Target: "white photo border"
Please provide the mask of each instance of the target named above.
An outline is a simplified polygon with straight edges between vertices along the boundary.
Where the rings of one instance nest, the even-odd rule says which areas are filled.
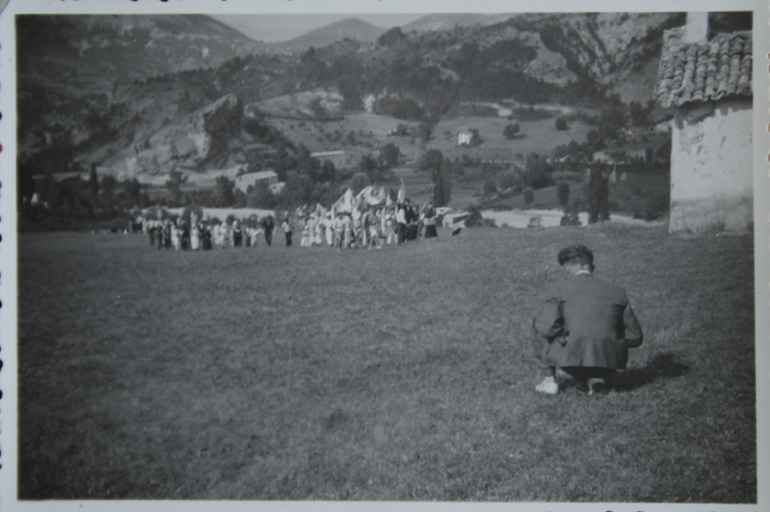
[[[578,1],[542,0],[535,2],[496,0],[476,0],[472,2],[456,0],[211,0],[10,0],[0,16],[0,121],[0,179],[2,186],[0,193],[0,302],[0,358],[3,364],[0,374],[0,447],[2,451],[0,475],[0,508],[7,511],[92,510],[220,510],[283,510],[345,511],[352,510],[445,511],[466,510],[501,511],[519,510],[536,511],[632,511],[679,510],[691,512],[752,511],[770,510],[770,318],[770,167],[768,163],[770,112],[768,67],[770,3],[757,0],[712,0]],[[16,229],[16,66],[14,17],[18,14],[228,14],[446,13],[555,12],[685,12],[690,11],[750,11],[754,12],[753,123],[756,361],[757,457],[757,504],[718,504],[540,503],[323,502],[237,501],[18,501],[17,496],[17,323],[17,263],[18,245]]]

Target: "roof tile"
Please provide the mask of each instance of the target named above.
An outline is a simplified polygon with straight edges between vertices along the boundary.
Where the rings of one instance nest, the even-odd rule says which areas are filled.
[[[683,43],[684,27],[679,27],[663,32],[663,49],[660,61],[655,96],[662,106],[667,107],[672,105],[679,106],[690,101],[714,101],[730,95],[751,96],[752,52],[752,31],[743,31],[726,34],[717,34],[710,42],[696,43]]]

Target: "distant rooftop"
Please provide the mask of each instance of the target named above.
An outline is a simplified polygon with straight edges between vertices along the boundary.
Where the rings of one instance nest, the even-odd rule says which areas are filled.
[[[59,182],[76,179],[89,180],[89,173],[69,172],[64,173],[53,173],[51,176],[55,182]],[[33,176],[33,180],[42,182],[46,176],[45,174],[41,174]]]
[[[664,31],[663,48],[659,68],[655,97],[663,107],[680,106],[688,102],[714,101],[731,96],[752,96],[752,31],[742,31],[717,35],[707,42],[689,43],[683,42],[684,26]]]
[[[346,151],[342,150],[338,150],[334,151],[330,151],[318,152],[311,153],[311,157],[316,157],[333,156],[344,155]]]
[[[256,179],[258,180],[270,178],[277,177],[277,173],[272,170],[268,170],[264,171],[243,174],[237,177],[239,178],[246,179]]]

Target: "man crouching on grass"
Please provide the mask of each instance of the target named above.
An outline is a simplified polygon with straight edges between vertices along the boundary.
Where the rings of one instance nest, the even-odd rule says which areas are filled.
[[[614,375],[618,369],[625,369],[628,357],[628,348],[640,347],[643,340],[642,331],[623,288],[593,277],[593,253],[583,245],[575,245],[561,250],[558,255],[558,263],[570,274],[568,279],[551,284],[547,289],[544,302],[534,320],[534,337],[535,359],[545,379],[535,388],[540,393],[557,394],[559,387],[555,379],[555,371],[557,367],[587,386],[589,394],[604,386],[604,380]]]

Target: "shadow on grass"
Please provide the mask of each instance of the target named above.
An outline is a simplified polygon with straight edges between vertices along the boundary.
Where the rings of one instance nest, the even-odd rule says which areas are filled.
[[[614,376],[606,380],[608,389],[618,392],[627,392],[648,385],[661,378],[675,378],[687,374],[690,370],[689,366],[677,360],[676,355],[670,352],[656,354],[641,368],[630,368],[624,371],[620,371]],[[576,388],[585,392],[585,383],[572,378],[559,386],[563,389]]]
[[[625,371],[617,373],[608,383],[612,389],[618,392],[623,392],[630,391],[649,384],[661,378],[675,378],[684,375],[690,371],[690,367],[682,362],[678,362],[674,353],[668,352],[657,354],[653,357],[641,368],[630,368]]]

